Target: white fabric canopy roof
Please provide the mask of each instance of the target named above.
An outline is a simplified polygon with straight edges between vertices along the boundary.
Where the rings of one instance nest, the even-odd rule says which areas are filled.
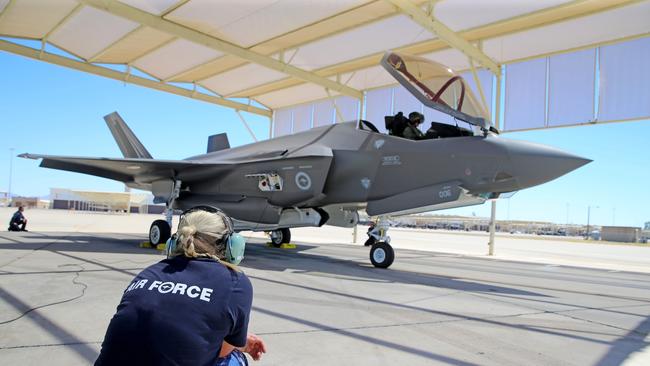
[[[259,0],[237,1],[187,0],[0,0],[0,37],[41,41],[44,47],[36,53],[2,42],[0,49],[80,69],[101,74],[105,64],[123,65],[126,80],[131,67],[149,76],[151,87],[205,100],[269,116],[272,110],[341,95],[360,99],[367,90],[396,83],[378,64],[382,54],[388,49],[426,57],[457,70],[468,70],[470,66],[464,53],[451,47],[448,39],[436,34],[405,14],[397,4],[404,0]],[[488,58],[498,65],[629,39],[646,37],[650,32],[650,1],[622,0],[543,0],[501,1],[439,0],[431,12],[429,1],[409,0],[423,13],[448,27],[457,37],[470,42]],[[558,59],[551,64],[552,88],[561,87],[554,75],[562,72]],[[358,115],[360,107],[346,101],[345,114]],[[53,53],[76,62],[69,63],[47,55]],[[241,98],[259,103],[256,108],[248,106]],[[50,52],[48,45],[64,51]],[[210,92],[196,91],[197,86]],[[553,108],[563,108],[553,102]],[[609,108],[606,102],[600,108]]]

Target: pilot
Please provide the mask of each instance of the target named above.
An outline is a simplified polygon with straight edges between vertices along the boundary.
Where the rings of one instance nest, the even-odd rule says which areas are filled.
[[[135,277],[125,291],[115,314],[109,324],[96,365],[248,365],[244,352],[249,354],[253,360],[259,360],[266,351],[265,343],[258,337],[248,331],[253,292],[249,278],[236,266],[243,257],[245,241],[239,234],[234,233],[230,218],[216,208],[201,206],[185,212],[181,217],[177,232],[167,243],[167,258],[148,267]]]
[[[9,224],[8,231],[29,231],[26,228],[27,220],[23,214],[24,210],[24,207],[20,206],[16,212],[13,215],[11,219]]]
[[[408,139],[415,140],[419,140],[424,139],[424,135],[420,129],[419,130],[419,126],[424,122],[424,117],[421,113],[414,111],[409,114],[409,121],[406,127],[403,132],[403,137]]]

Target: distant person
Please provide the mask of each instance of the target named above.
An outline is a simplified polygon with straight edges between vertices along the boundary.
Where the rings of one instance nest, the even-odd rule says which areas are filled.
[[[248,331],[253,292],[249,278],[236,266],[244,256],[245,240],[238,234],[234,233],[230,218],[215,208],[201,206],[185,212],[181,217],[177,232],[167,243],[168,258],[143,270],[125,290],[116,312],[109,324],[96,365],[247,365],[246,352],[255,360],[259,360],[266,351],[265,343],[258,337]]]
[[[409,114],[409,120],[407,125],[403,132],[403,137],[408,139],[415,140],[419,140],[424,139],[424,135],[419,128],[420,124],[422,124],[424,120],[424,116],[420,113],[414,111]]]
[[[24,208],[23,206],[20,206],[16,212],[13,215],[10,221],[8,230],[11,231],[29,231],[27,230],[26,230],[27,220],[23,214]]]

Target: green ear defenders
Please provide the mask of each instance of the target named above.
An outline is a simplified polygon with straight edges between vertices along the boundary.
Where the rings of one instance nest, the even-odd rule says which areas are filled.
[[[227,231],[222,238],[221,241],[226,243],[226,250],[225,257],[226,261],[232,264],[237,265],[241,262],[244,257],[245,247],[246,242],[244,236],[234,232],[232,220],[222,211],[217,208],[211,206],[201,205],[192,208],[182,213],[179,222],[179,227],[186,214],[197,211],[205,211],[219,215],[222,219],[226,227]],[[175,234],[167,241],[166,248],[166,252],[168,259],[176,248],[177,238],[177,234]]]

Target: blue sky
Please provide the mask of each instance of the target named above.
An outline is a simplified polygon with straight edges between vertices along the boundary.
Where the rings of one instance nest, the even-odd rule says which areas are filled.
[[[59,155],[122,157],[102,118],[106,114],[117,110],[155,158],[178,159],[205,152],[207,136],[226,131],[233,147],[253,141],[233,110],[214,105],[140,87],[0,52],[0,86],[0,125],[3,131],[0,141],[0,191],[6,191],[9,179],[10,148],[14,148],[14,155],[25,152]],[[508,200],[499,200],[497,215],[499,219],[540,220],[562,223],[586,223],[588,205],[592,206],[591,223],[603,225],[641,226],[650,219],[650,195],[648,189],[650,178],[650,121],[642,121],[513,133],[503,137],[532,141],[554,146],[594,160],[591,164],[549,183],[520,192]],[[122,192],[124,186],[120,183],[100,178],[41,168],[36,161],[13,158],[13,194],[45,196],[51,187]],[[266,118],[244,113],[256,135],[264,139],[268,134],[269,122]],[[443,211],[438,213],[489,216],[489,203],[479,206]]]

